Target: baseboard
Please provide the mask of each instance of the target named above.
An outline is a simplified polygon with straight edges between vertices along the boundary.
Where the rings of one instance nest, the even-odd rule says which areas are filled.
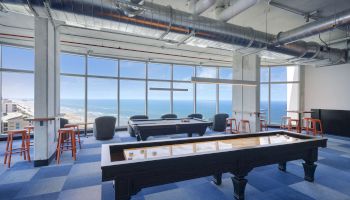
[[[34,167],[37,167],[48,166],[51,161],[55,158],[56,153],[52,154],[54,155],[51,155],[49,159],[41,160],[34,160]]]

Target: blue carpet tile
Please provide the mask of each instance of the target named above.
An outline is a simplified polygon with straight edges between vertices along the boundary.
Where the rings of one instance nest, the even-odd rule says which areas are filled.
[[[114,199],[114,193],[113,182],[101,182],[101,171],[100,167],[101,151],[101,144],[108,143],[135,142],[135,138],[130,137],[126,131],[116,132],[114,139],[107,141],[98,141],[92,136],[82,137],[83,143],[77,154],[77,160],[73,161],[70,152],[64,152],[59,166],[54,159],[49,166],[34,168],[32,162],[25,161],[18,155],[14,155],[10,170],[3,163],[3,151],[5,147],[5,142],[0,142],[0,196],[0,200],[43,200],[47,199],[72,200],[82,199],[86,200],[110,200]],[[314,184],[303,180],[304,173],[301,160],[287,162],[287,172],[278,171],[277,165],[272,165],[255,168],[247,175],[248,183],[246,189],[246,199],[251,200],[310,200],[314,199],[321,200],[350,200],[350,138],[328,135],[329,140],[327,148],[320,149]],[[230,174],[226,172],[223,176],[223,185],[217,186],[211,182],[212,177],[206,177],[162,185],[143,189],[131,198],[134,200],[233,200],[233,187]],[[150,137],[149,140],[176,138],[187,137],[184,134],[170,136]],[[205,135],[223,134],[209,131]],[[31,151],[32,159],[35,154]],[[19,145],[19,141],[15,141],[16,145]]]

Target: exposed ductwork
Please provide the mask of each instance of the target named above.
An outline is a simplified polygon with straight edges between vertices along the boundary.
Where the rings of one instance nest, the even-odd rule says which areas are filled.
[[[218,5],[216,9],[216,16],[219,21],[227,22],[228,21],[232,18],[246,10],[254,5],[260,1],[258,0],[237,0],[231,5],[225,8],[225,5]]]
[[[274,42],[275,45],[281,45],[292,42],[314,35],[325,32],[344,25],[349,24],[350,24],[350,10],[346,10],[346,11],[341,12],[329,17],[325,18],[315,21],[285,32],[280,32],[277,36]]]
[[[104,29],[115,30],[169,41],[204,47],[211,47],[223,49],[234,50],[244,47],[246,48],[263,49],[292,56],[297,58],[329,60],[332,64],[337,64],[346,62],[347,54],[346,50],[334,49],[322,46],[316,43],[311,43],[300,41],[278,46],[271,43],[277,36],[254,30],[249,28],[226,23],[200,16],[193,18],[191,14],[156,4],[145,1],[140,14],[134,17],[128,17],[121,8],[117,8],[115,3],[120,1],[111,2],[110,0],[92,0],[88,1],[80,0],[50,0],[46,7],[42,0],[0,0],[2,4],[7,10],[19,12],[30,15],[39,15],[45,17],[46,13],[51,13],[53,19],[66,22],[68,24],[76,26],[82,26],[97,29]]]
[[[216,0],[190,0],[189,5],[189,7],[192,12],[192,14],[196,15],[200,15],[216,3]]]

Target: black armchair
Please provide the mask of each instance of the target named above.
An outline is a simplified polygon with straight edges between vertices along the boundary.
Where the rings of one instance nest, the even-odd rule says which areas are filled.
[[[144,115],[136,115],[132,116],[128,119],[131,120],[147,120],[149,119],[148,116]],[[128,123],[128,131],[131,137],[136,137],[135,133],[133,129],[129,124],[129,121]]]
[[[105,140],[112,139],[114,136],[115,132],[116,118],[112,116],[103,116],[95,119],[95,122],[93,128],[94,135],[97,140]]]
[[[229,115],[225,113],[222,113],[214,115],[214,119],[213,123],[212,130],[219,132],[221,132],[226,131],[227,125],[226,119],[229,118]]]
[[[177,115],[175,114],[165,114],[161,116],[161,119],[177,119]]]
[[[192,118],[203,119],[203,115],[198,113],[196,113],[188,115],[189,118]]]

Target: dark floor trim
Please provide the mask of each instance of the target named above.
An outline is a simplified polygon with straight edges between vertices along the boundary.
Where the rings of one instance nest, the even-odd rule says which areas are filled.
[[[55,158],[56,154],[55,152],[49,159],[41,160],[34,160],[34,167],[37,167],[48,166],[51,161]]]

